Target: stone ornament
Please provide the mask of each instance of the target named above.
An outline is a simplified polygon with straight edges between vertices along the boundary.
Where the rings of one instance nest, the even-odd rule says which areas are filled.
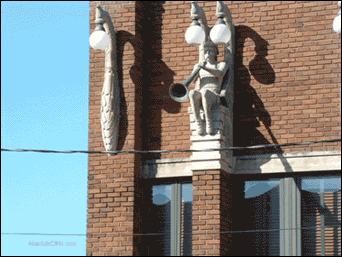
[[[105,51],[105,67],[104,82],[101,97],[101,128],[103,141],[106,151],[115,151],[117,148],[119,131],[120,113],[120,92],[117,69],[117,57],[116,34],[112,21],[108,12],[104,11],[100,6],[97,6],[96,11],[96,18],[95,22],[98,24],[103,24],[105,31],[109,36],[109,43]],[[114,155],[113,153],[108,155]]]
[[[197,3],[192,1],[191,18],[198,21],[205,33],[205,40],[199,47],[199,56],[200,62],[196,64],[190,77],[194,76],[195,88],[189,92],[189,96],[194,118],[197,128],[198,135],[203,135],[208,134],[213,135],[215,132],[215,128],[213,120],[213,110],[219,108],[222,103],[227,106],[230,112],[232,113],[233,94],[233,76],[234,72],[233,68],[234,54],[234,27],[229,9],[222,1],[218,1],[216,15],[219,19],[223,19],[231,34],[230,40],[224,44],[225,53],[223,62],[218,62],[217,59],[218,52],[217,47],[211,40],[209,36],[210,30],[207,24],[204,12],[202,8]],[[202,109],[204,112],[204,119],[201,118],[200,113]],[[227,72],[228,73],[225,79],[224,78]]]

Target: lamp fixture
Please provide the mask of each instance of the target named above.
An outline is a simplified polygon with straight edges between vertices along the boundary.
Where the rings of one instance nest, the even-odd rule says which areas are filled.
[[[340,10],[335,18],[334,18],[332,26],[335,33],[341,34],[341,10]],[[341,1],[338,1],[338,4],[336,4],[340,7],[338,8],[341,8]]]
[[[214,27],[211,29],[210,33],[210,37],[212,41],[216,44],[219,44],[228,43],[231,37],[231,33],[223,19],[224,18],[219,18],[216,23]]]
[[[341,11],[339,11],[339,14],[334,18],[333,23],[333,29],[335,33],[341,34]]]
[[[191,45],[200,45],[207,41],[211,41],[215,44],[227,44],[231,40],[232,36],[232,32],[231,15],[228,9],[222,1],[218,1],[216,16],[219,17],[214,27],[210,28],[207,23],[204,11],[195,1],[191,1],[191,13],[190,17],[193,21],[187,30],[185,34],[185,38],[187,43]]]
[[[205,39],[205,33],[200,24],[198,21],[199,20],[194,20],[191,24],[189,28],[187,30],[185,34],[185,38],[188,44],[193,45],[200,45]]]
[[[94,31],[91,35],[89,39],[90,45],[93,49],[98,50],[105,50],[109,44],[110,40],[108,35],[105,31],[104,27],[103,27],[102,23],[98,23]]]

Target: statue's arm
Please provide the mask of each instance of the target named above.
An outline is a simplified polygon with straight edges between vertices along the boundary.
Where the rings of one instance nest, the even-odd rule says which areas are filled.
[[[223,82],[220,93],[220,97],[223,104],[223,105],[228,106],[228,95],[229,87],[232,83],[232,76],[231,72],[233,71],[231,64],[228,62],[226,62],[226,66],[225,73],[226,73],[228,69],[228,75],[226,79]]]
[[[226,62],[221,62],[220,64],[219,62],[218,68],[211,68],[207,66],[203,66],[203,69],[207,70],[209,72],[214,75],[217,79],[221,79],[225,74],[227,70],[228,67]]]
[[[229,66],[229,63],[228,62],[224,62],[220,64],[222,64],[223,77],[225,75],[227,71],[230,72],[231,70]],[[229,79],[230,75],[229,73],[226,80],[227,81],[223,81],[223,84],[221,88],[221,92],[225,90],[227,90],[228,86],[228,83],[227,83]]]
[[[199,79],[199,73],[198,71],[193,80],[193,82],[195,85],[195,89],[199,90],[200,87],[198,79]],[[200,64],[201,63],[199,63],[195,65],[191,74],[190,77],[196,73],[196,71],[197,71]]]

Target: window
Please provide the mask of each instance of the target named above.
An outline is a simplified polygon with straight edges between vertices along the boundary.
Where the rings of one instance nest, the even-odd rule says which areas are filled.
[[[302,229],[302,255],[306,256],[329,255],[341,255],[341,177],[317,178],[308,177],[302,179],[302,226],[309,229]]]
[[[305,255],[341,255],[341,176],[336,176],[308,177],[302,176],[287,176],[287,177],[262,180],[245,181],[244,192],[244,198],[241,206],[244,213],[241,217],[243,217],[243,222],[239,222],[240,228],[236,227],[236,230],[246,231],[236,234],[236,240],[252,247],[241,248],[240,254],[245,255]]]
[[[147,256],[188,256],[192,255],[192,216],[193,188],[191,183],[185,182],[172,182],[174,183],[156,184],[151,184],[146,192],[149,192],[150,200],[144,209],[145,211],[143,215],[143,241],[141,254]]]
[[[239,231],[249,231],[235,234],[237,241],[243,242],[244,245],[248,245],[248,247],[241,249],[243,251],[242,255],[258,255],[277,256],[280,252],[280,225],[281,227],[280,218],[280,187],[281,183],[280,179],[275,179],[273,180],[251,181],[246,181],[244,190],[245,194],[243,205],[244,221],[240,229],[236,227]]]

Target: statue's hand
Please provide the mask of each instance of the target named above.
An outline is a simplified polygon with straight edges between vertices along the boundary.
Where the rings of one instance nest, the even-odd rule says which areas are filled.
[[[197,65],[202,68],[206,65],[207,61],[205,60],[201,60],[203,61],[200,61]]]
[[[227,97],[226,96],[226,94],[227,90],[222,90],[220,93],[220,97],[223,98]]]
[[[227,90],[222,90],[220,93],[220,97],[221,103],[222,105],[228,107],[227,99],[226,98],[226,94]]]

